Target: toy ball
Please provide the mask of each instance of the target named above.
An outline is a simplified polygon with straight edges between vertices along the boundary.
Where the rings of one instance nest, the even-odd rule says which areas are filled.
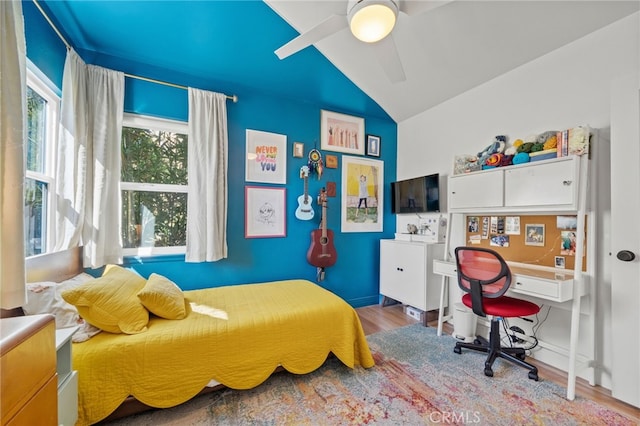
[[[513,147],[518,147],[524,143],[522,139],[516,139],[513,143]]]
[[[519,164],[526,163],[530,161],[530,157],[528,153],[524,152],[520,152],[513,157],[512,162],[514,165]]]

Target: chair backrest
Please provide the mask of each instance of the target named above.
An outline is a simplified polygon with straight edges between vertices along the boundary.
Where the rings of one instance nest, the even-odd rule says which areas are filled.
[[[463,247],[455,248],[455,254],[457,267],[458,283],[460,288],[471,295],[473,312],[481,316],[486,316],[483,307],[483,298],[496,298],[502,296],[509,288],[511,284],[512,276],[511,272],[507,264],[500,254],[490,249],[478,247]]]

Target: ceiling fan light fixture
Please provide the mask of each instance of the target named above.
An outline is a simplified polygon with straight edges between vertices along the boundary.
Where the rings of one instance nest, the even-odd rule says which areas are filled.
[[[354,5],[348,12],[349,25],[352,33],[355,37],[364,42],[372,43],[383,39],[393,30],[396,20],[398,12],[397,4],[391,0],[361,0]]]

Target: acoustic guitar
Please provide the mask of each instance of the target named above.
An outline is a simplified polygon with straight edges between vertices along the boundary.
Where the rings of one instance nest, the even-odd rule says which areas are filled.
[[[311,232],[311,244],[307,252],[307,260],[312,265],[321,268],[329,267],[335,264],[337,260],[337,255],[333,240],[333,232],[327,229],[326,220],[327,200],[326,191],[322,187],[318,202],[322,207],[322,216],[320,229],[316,229]]]
[[[305,165],[301,167],[300,172],[300,177],[304,179],[304,194],[298,197],[298,206],[295,212],[296,218],[300,220],[312,220],[315,214],[314,210],[312,206],[312,198],[308,194],[308,185],[309,167]]]

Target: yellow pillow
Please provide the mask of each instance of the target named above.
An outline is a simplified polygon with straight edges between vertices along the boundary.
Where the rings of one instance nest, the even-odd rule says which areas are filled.
[[[184,296],[182,290],[173,282],[167,278],[152,272],[144,288],[138,293],[138,297],[146,308],[152,313],[158,316],[166,319],[175,320],[186,318],[186,313]]]
[[[149,313],[136,296],[139,291],[145,286],[146,280],[134,272],[115,265],[108,265],[101,277],[75,288],[62,292],[63,299],[77,308],[80,315],[88,323],[105,331],[117,333],[135,334],[146,331],[149,318]]]

